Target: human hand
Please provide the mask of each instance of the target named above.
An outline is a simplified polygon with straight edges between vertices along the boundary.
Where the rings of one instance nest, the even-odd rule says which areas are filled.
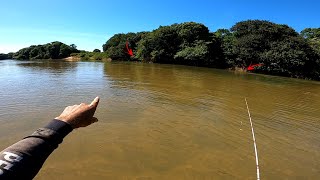
[[[79,105],[75,105],[66,107],[60,116],[56,117],[55,119],[63,121],[71,125],[72,128],[74,129],[87,126],[98,121],[98,119],[94,117],[93,116],[98,105],[99,101],[99,97],[96,97],[91,103],[90,105],[84,104],[86,103],[82,103]]]

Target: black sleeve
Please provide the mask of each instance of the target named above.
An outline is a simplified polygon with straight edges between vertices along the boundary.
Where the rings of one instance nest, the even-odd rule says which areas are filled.
[[[43,128],[40,128],[31,135],[26,137],[22,140],[14,144],[0,152],[0,180],[26,180],[33,179],[40,169],[47,158],[58,146],[62,141],[64,137],[72,131],[72,127],[68,124],[62,121],[53,119],[48,125]]]

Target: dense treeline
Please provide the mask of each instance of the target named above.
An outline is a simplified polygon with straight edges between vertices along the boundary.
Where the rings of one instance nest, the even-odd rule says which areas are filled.
[[[106,60],[110,58],[113,60],[133,60],[147,62],[178,64],[222,68],[245,68],[252,64],[263,64],[254,70],[255,72],[276,75],[309,79],[320,80],[320,28],[307,28],[299,33],[287,25],[278,24],[267,21],[257,20],[248,20],[237,23],[229,29],[219,29],[215,32],[210,32],[207,26],[200,23],[189,22],[167,26],[162,26],[150,32],[126,33],[116,34],[112,37],[102,46],[103,52],[98,49],[94,49],[93,52],[79,51],[74,44],[69,46],[60,42],[54,42],[43,45],[33,46],[22,49],[15,53],[5,54],[0,54],[0,59],[59,59],[72,56],[77,59],[94,60]],[[133,50],[134,56],[130,56],[128,52],[127,46]]]
[[[294,30],[286,25],[281,25],[265,21],[260,21],[256,20],[254,21],[248,21],[240,22],[235,25],[230,30],[224,30],[224,35],[217,30],[217,35],[221,37],[223,50],[225,54],[224,58],[228,62],[229,66],[246,67],[251,64],[262,63],[264,65],[256,69],[256,72],[292,77],[315,79],[320,79],[320,68],[319,55],[308,43],[308,41],[301,36]]]
[[[145,32],[122,34],[117,34],[110,38],[103,46],[103,51],[107,52],[110,58],[123,60],[130,59],[130,57],[126,52],[126,41],[129,41],[130,47],[134,50],[135,57],[132,59],[150,62],[161,63],[183,64],[200,66],[223,67],[224,65],[221,60],[222,52],[220,49],[218,40],[213,33],[209,33],[209,29],[202,24],[191,22],[188,23],[176,24],[169,26],[161,26],[157,29],[151,32]]]
[[[237,23],[231,29],[220,29],[215,32],[210,32],[206,26],[200,23],[190,22],[179,24],[175,24],[168,26],[161,26],[157,29],[150,32],[145,32],[121,34],[117,34],[110,38],[103,46],[103,51],[107,53],[112,60],[127,60],[132,59],[142,61],[161,63],[180,64],[211,67],[222,68],[246,67],[252,64],[260,63],[264,65],[255,69],[255,72],[292,77],[320,80],[320,28],[308,28],[299,33],[287,25],[276,24],[268,21],[254,20],[249,20]],[[128,41],[135,55],[134,57],[130,57],[126,52],[126,41]]]
[[[104,52],[106,52],[111,59],[116,60],[127,60],[131,57],[126,53],[126,42],[128,41],[132,49],[136,49],[137,47],[137,42],[138,42],[149,32],[140,32],[138,33],[129,33],[125,34],[121,33],[120,34],[116,34],[107,41],[102,47]]]
[[[64,58],[69,57],[71,53],[75,53],[80,52],[74,44],[71,44],[70,46],[60,42],[56,41],[55,42],[49,43],[42,45],[35,45],[25,48],[24,48],[13,54],[13,58],[16,59],[60,59]]]
[[[11,59],[12,59],[13,55],[13,53],[10,53],[6,54],[0,53],[0,60]]]

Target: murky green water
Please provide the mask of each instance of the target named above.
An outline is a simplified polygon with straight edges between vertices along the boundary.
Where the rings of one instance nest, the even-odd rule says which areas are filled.
[[[227,71],[193,67],[154,64],[46,61],[0,61],[0,98],[1,102],[0,115],[0,149],[4,148],[44,125],[52,118],[58,116],[65,106],[89,101],[98,95],[102,99],[96,114],[100,121],[88,128],[76,130],[65,139],[63,144],[51,155],[38,175],[35,179],[44,180],[133,179],[256,179],[256,168],[251,131],[244,98],[247,97],[256,135],[261,175],[261,179],[320,179],[320,83],[316,82],[267,76],[236,74]]]

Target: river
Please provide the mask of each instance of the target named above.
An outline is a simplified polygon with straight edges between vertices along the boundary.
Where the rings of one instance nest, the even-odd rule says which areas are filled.
[[[116,62],[109,63],[97,62],[33,61],[23,61],[5,60],[0,62],[0,98],[1,102],[0,115],[0,150],[30,134],[39,127],[43,126],[51,119],[59,115],[66,106],[90,101],[96,96],[101,96],[101,101],[96,113],[99,122],[86,128],[76,130],[69,135],[60,146],[48,159],[35,179],[44,180],[132,179],[146,180],[153,179],[256,179],[256,165],[250,124],[244,98],[247,98],[256,138],[261,176],[262,179],[320,179],[320,82],[251,74],[239,74],[223,70],[185,66]]]

